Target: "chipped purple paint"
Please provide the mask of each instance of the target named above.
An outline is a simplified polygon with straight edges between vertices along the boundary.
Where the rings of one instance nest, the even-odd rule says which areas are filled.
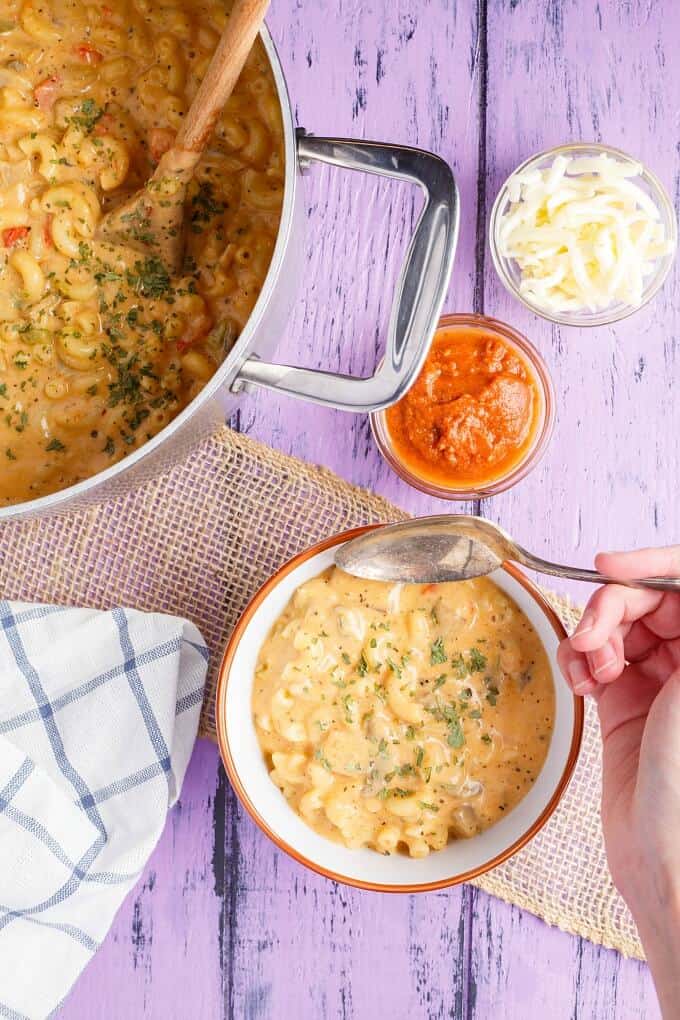
[[[665,426],[678,372],[678,269],[656,303],[627,322],[589,333],[558,329],[533,318],[505,295],[490,269],[484,238],[490,203],[504,175],[528,153],[563,140],[600,138],[644,157],[679,199],[680,177],[676,144],[680,71],[672,43],[680,30],[680,9],[670,0],[522,0],[463,2],[386,0],[275,0],[269,24],[279,48],[300,123],[312,131],[399,140],[433,148],[454,164],[464,205],[461,237],[448,308],[485,310],[513,322],[537,343],[554,371],[560,414],[553,444],[541,467],[517,488],[480,507],[535,549],[586,563],[597,547],[669,540],[680,530],[680,511],[672,489],[680,469],[680,432]],[[467,888],[420,897],[385,897],[343,889],[305,872],[272,847],[240,813],[211,746],[198,744],[182,796],[140,884],[123,905],[110,936],[60,1012],[64,1020],[133,1017],[274,1020],[289,1014],[306,1020],[379,1016],[516,1020],[520,1017],[629,1019],[659,1016],[647,967],[549,928],[522,912]],[[305,287],[279,349],[280,359],[366,374],[375,361],[388,312],[388,298],[414,212],[413,197],[378,181],[321,169],[304,180],[309,222]],[[301,405],[259,394],[244,402],[236,424],[251,434],[387,495],[411,511],[423,513],[445,506],[408,489],[379,461],[365,419],[318,410],[313,431],[300,428]]]

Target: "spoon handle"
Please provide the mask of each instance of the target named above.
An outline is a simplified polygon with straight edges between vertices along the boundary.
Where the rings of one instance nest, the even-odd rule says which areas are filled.
[[[552,563],[529,553],[521,548],[522,560],[524,565],[541,573],[593,583],[602,584],[614,583],[633,588],[643,588],[673,592],[680,592],[680,578],[651,577],[647,578],[623,580],[604,575],[596,571]]]
[[[221,38],[205,75],[176,139],[175,147],[198,154],[202,152],[224,105],[231,94],[264,20],[270,0],[235,0]]]

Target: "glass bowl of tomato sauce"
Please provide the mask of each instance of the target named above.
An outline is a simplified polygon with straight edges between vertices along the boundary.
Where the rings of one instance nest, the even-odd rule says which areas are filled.
[[[371,415],[371,427],[378,447],[390,466],[409,484],[433,496],[453,500],[483,499],[510,488],[536,466],[546,449],[554,427],[555,397],[551,379],[541,355],[523,335],[503,322],[477,314],[448,314],[441,317],[423,368],[410,390],[393,406]]]

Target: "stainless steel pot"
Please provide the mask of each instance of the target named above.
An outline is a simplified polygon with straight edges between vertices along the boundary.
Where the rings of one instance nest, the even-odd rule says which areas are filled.
[[[345,411],[368,412],[390,406],[406,392],[424,362],[447,289],[458,236],[459,214],[458,190],[450,167],[438,157],[420,149],[366,141],[315,137],[295,128],[288,92],[274,44],[266,28],[261,33],[272,69],[281,105],[285,153],[285,181],[283,207],[277,242],[264,286],[246,326],[218,371],[191,404],[155,437],[120,462],[81,483],[39,499],[0,509],[0,520],[51,514],[118,495],[178,461],[198,440],[226,419],[244,389],[259,386]],[[425,200],[398,281],[388,328],[384,359],[372,377],[365,379],[267,362],[283,329],[296,290],[290,281],[297,280],[301,253],[302,208],[299,199],[300,171],[315,161],[404,181],[420,186]]]

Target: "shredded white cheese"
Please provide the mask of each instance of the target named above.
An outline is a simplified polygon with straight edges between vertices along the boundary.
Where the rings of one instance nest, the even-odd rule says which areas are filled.
[[[635,180],[643,170],[639,163],[618,160],[604,154],[590,158],[557,156],[550,167],[515,173],[508,182],[509,206],[500,219],[497,240],[500,255],[516,262],[521,274],[519,291],[527,301],[549,312],[601,311],[618,302],[634,307],[642,304],[645,280],[653,272],[655,261],[673,251],[673,242],[667,238],[657,205]]]

